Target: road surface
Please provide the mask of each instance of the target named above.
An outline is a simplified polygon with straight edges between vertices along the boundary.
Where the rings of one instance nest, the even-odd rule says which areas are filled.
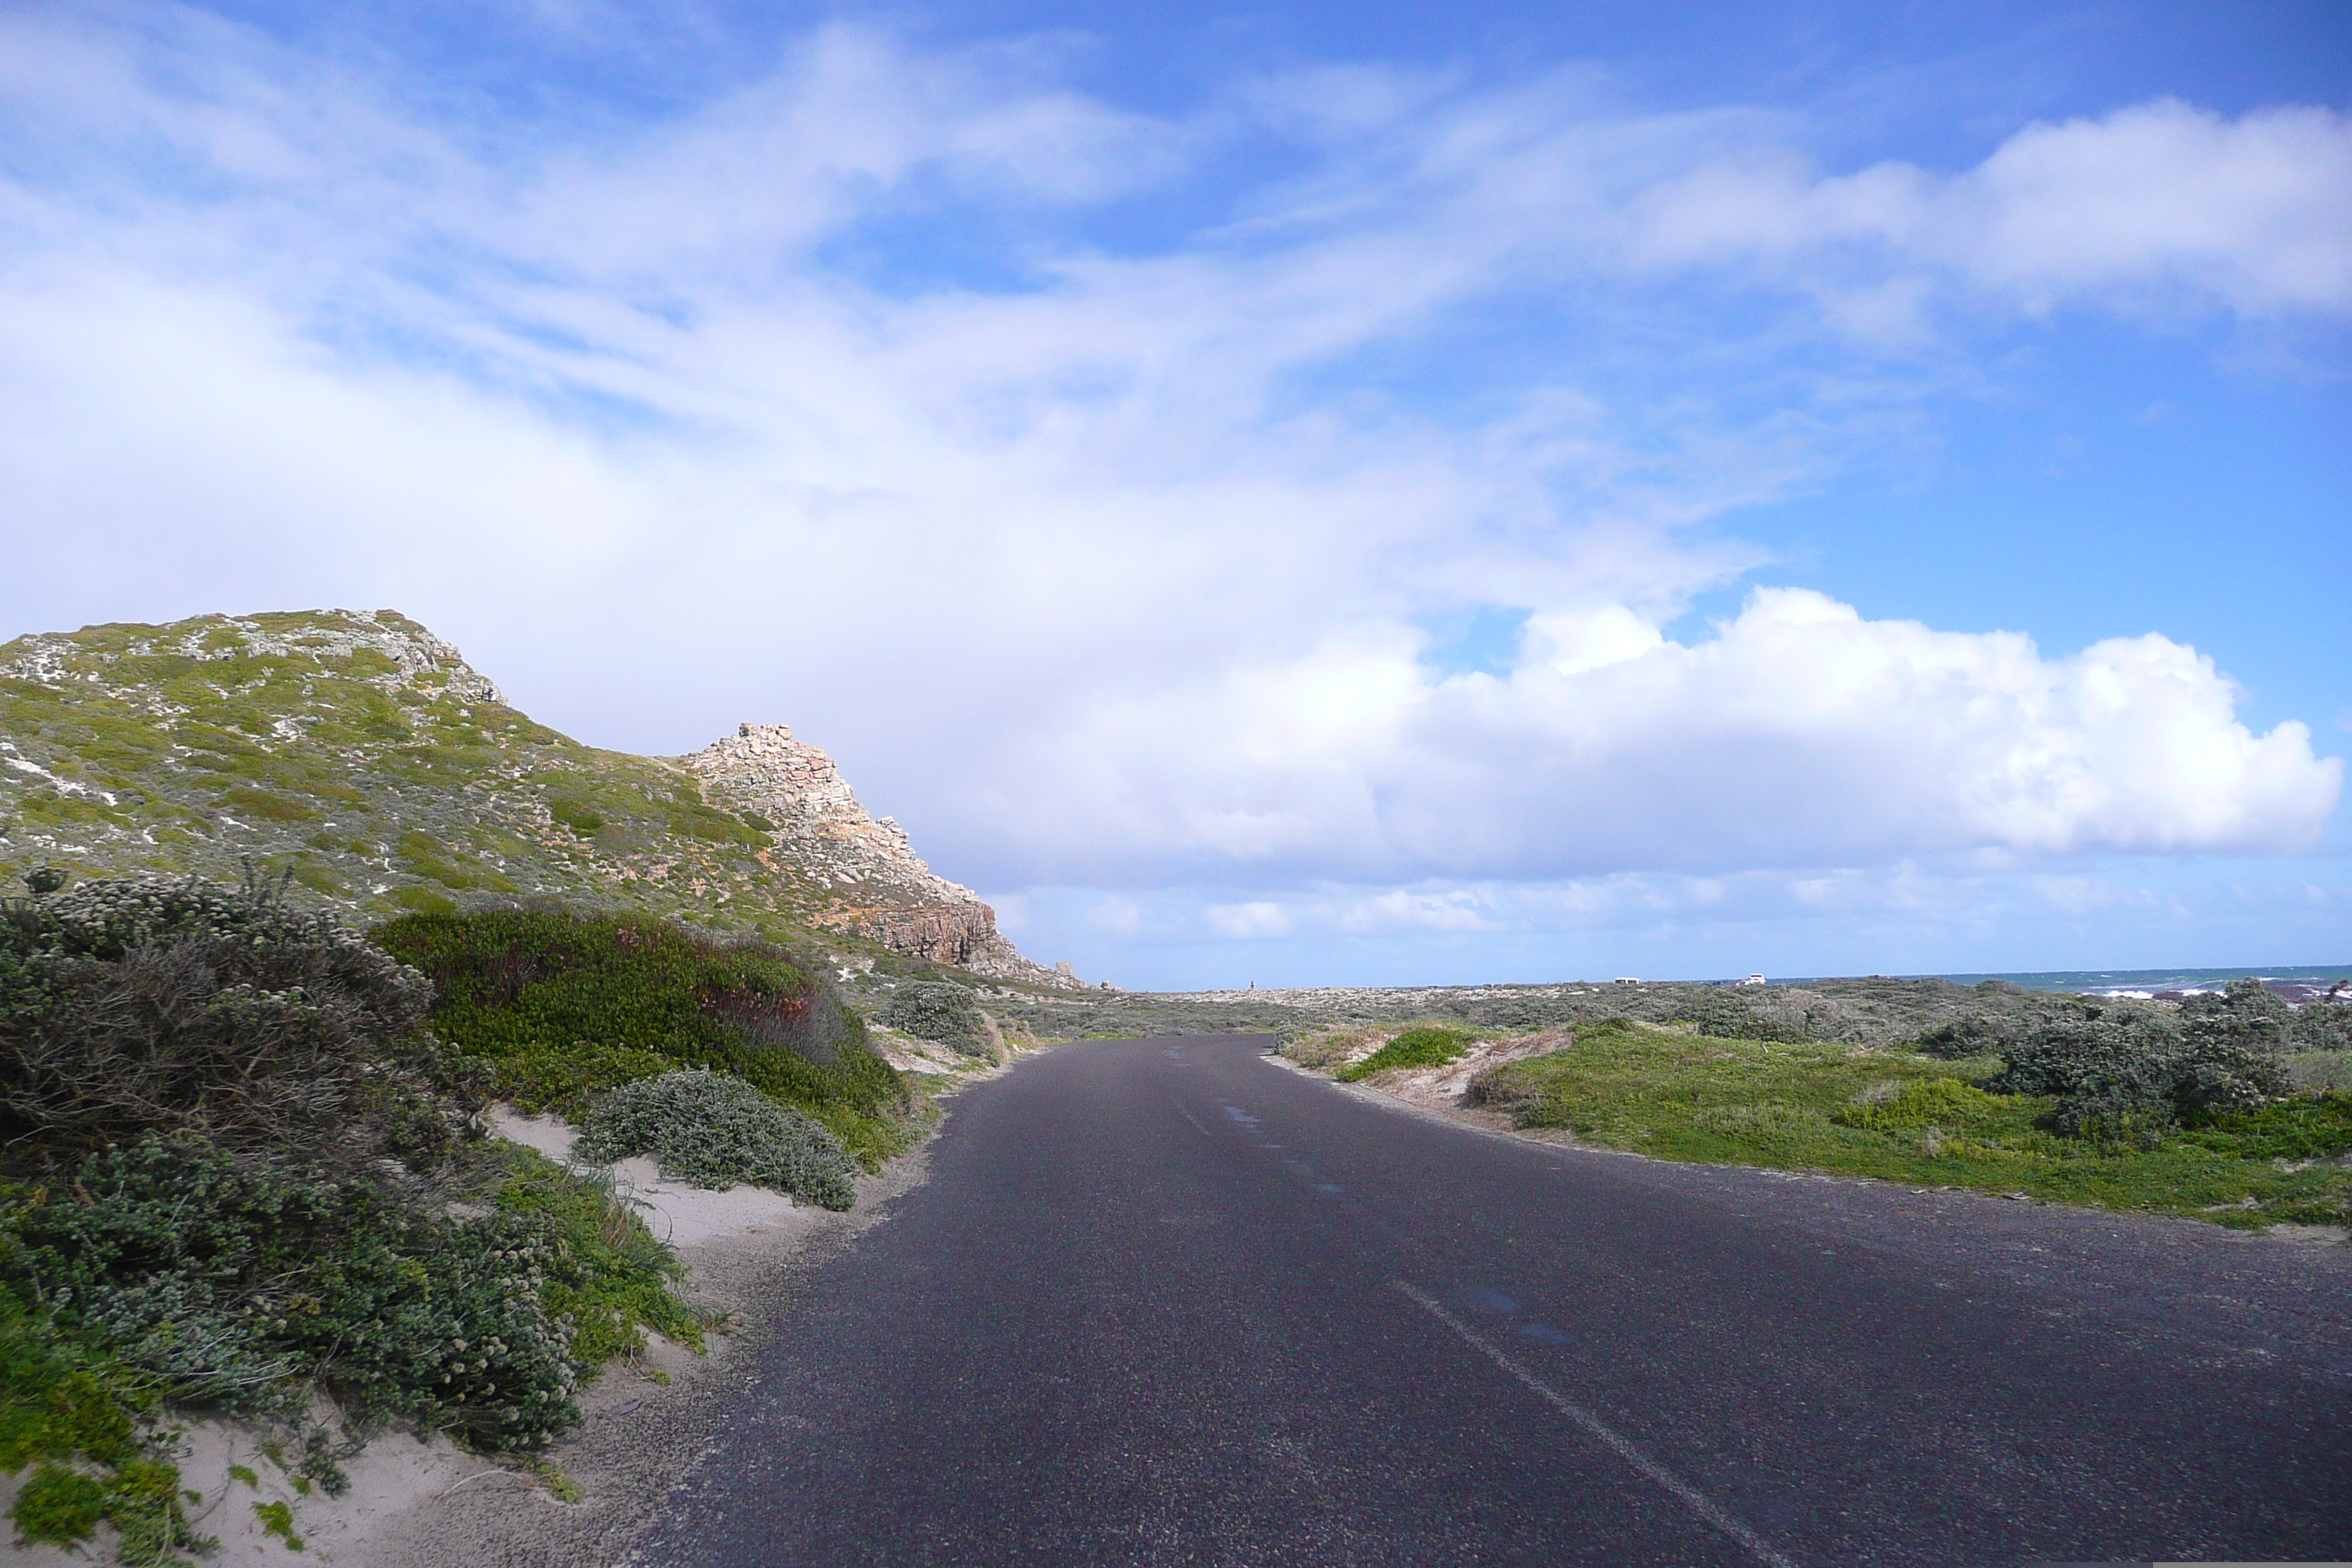
[[[1406,1111],[1263,1059],[1264,1037],[1203,1037],[1064,1046],[956,1097],[924,1185],[816,1276],[713,1447],[639,1556],[657,1564],[1971,1564],[2147,1559],[2352,1558],[2352,1251],[1961,1194],[1633,1159],[1484,1134]]]

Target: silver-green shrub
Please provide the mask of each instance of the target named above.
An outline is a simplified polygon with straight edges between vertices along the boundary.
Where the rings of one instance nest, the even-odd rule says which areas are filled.
[[[623,1085],[608,1093],[589,1112],[575,1152],[580,1158],[607,1162],[641,1154],[654,1157],[666,1176],[718,1191],[742,1183],[775,1189],[830,1209],[845,1210],[855,1202],[854,1163],[836,1137],[814,1117],[773,1101],[740,1079],[697,1068],[674,1071]]]
[[[149,1134],[199,1134],[224,1147],[360,1170],[384,1152],[410,1154],[418,1138],[438,1147],[462,1131],[438,1107],[452,1068],[425,1026],[433,991],[425,977],[371,945],[331,916],[289,908],[278,887],[251,877],[241,889],[184,878],[98,879],[46,900],[0,902],[0,1145],[12,1152],[37,1145],[53,1156],[131,1143]]]
[[[950,982],[915,982],[898,986],[878,1013],[880,1022],[919,1039],[944,1044],[966,1055],[986,1055],[985,1027],[972,992]]]
[[[2057,1096],[2052,1124],[2065,1134],[2147,1140],[2177,1121],[2253,1108],[2293,1087],[2280,1047],[2287,1010],[2255,980],[2232,981],[2225,994],[2193,997],[2174,1018],[2082,1005],[2079,1016],[2050,1019],[2004,1052],[2005,1069],[1984,1086],[1993,1092]]]

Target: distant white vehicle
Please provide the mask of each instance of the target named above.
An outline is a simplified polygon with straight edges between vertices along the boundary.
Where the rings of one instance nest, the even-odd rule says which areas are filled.
[[[1743,985],[1755,986],[1760,986],[1768,984],[1767,977],[1760,973],[1753,973],[1737,984]]]
[[[1612,984],[1622,985],[1630,985],[1643,984],[1638,978],[1627,977],[1617,977]]]

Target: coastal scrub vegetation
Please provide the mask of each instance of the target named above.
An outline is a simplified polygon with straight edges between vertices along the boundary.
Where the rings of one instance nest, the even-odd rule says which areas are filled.
[[[373,933],[382,949],[430,977],[435,991],[428,1019],[434,1031],[486,1063],[489,1090],[530,1110],[552,1110],[579,1123],[596,1099],[626,1084],[688,1067],[724,1072],[821,1123],[869,1171],[911,1141],[909,1092],[897,1072],[868,1048],[864,1024],[821,979],[821,970],[769,943],[716,941],[649,917],[520,906],[402,916]]]
[[[407,910],[446,911],[528,889],[630,907],[749,933],[795,938],[820,898],[806,878],[761,860],[776,845],[772,826],[752,822],[671,762],[587,748],[520,713],[424,626],[390,612],[204,616],[166,626],[109,625],[0,644],[0,731],[14,766],[0,770],[0,878],[58,858],[100,877],[194,873],[231,879],[247,856],[362,925]]]
[[[585,1119],[577,1156],[605,1163],[637,1155],[652,1154],[665,1175],[722,1191],[740,1183],[761,1185],[836,1211],[848,1209],[855,1201],[855,1164],[827,1128],[802,1111],[778,1104],[740,1079],[694,1068],[674,1070],[623,1085],[600,1100]]]
[[[1338,1067],[1333,1075],[1341,1081],[1357,1081],[1384,1070],[1428,1068],[1448,1065],[1464,1055],[1477,1037],[1474,1031],[1442,1024],[1429,1024],[1405,1028],[1363,1059]]]
[[[888,994],[876,1016],[878,1022],[920,1040],[944,1045],[964,1056],[991,1055],[988,1024],[970,987],[947,981],[917,981],[901,984]]]
[[[284,888],[249,875],[239,889],[174,879],[95,879],[68,890],[41,877],[32,899],[0,902],[0,1470],[32,1471],[8,1515],[22,1541],[74,1546],[108,1532],[124,1562],[164,1562],[200,1549],[165,1438],[173,1411],[229,1412],[288,1428],[310,1479],[330,1494],[342,1484],[326,1434],[308,1425],[314,1394],[327,1394],[358,1434],[385,1424],[446,1432],[482,1450],[534,1449],[578,1421],[577,1391],[611,1356],[643,1349],[649,1331],[696,1345],[707,1321],[677,1294],[678,1262],[607,1185],[481,1133],[478,1067],[431,1029],[431,982],[329,917],[289,908]]]
[[[1916,1050],[1807,1040],[1734,1039],[1614,1018],[1573,1026],[1558,1047],[1492,1066],[1471,1080],[1465,1100],[1507,1113],[1521,1128],[1562,1128],[1584,1142],[1674,1159],[1805,1169],[2143,1210],[2192,1214],[2230,1225],[2352,1224],[2352,1093],[2299,1084],[2290,1047],[2338,1026],[2332,1004],[2292,1011],[2246,981],[2221,995],[2191,998],[2178,1012],[2058,998],[2024,1031],[1937,1030]],[[1998,1048],[1959,1055],[1978,1041]],[[2315,1024],[2298,1016],[2326,1007]]]

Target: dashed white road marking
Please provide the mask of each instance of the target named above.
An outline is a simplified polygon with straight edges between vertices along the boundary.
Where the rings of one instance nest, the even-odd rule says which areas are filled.
[[[1796,1568],[1795,1564],[1736,1517],[1648,1455],[1587,1410],[1563,1395],[1530,1369],[1489,1342],[1432,1297],[1407,1282],[1396,1281],[1396,1288],[1562,1415],[1570,1419],[1634,1468],[1681,1500],[1702,1519],[1733,1539],[1769,1568]]]

